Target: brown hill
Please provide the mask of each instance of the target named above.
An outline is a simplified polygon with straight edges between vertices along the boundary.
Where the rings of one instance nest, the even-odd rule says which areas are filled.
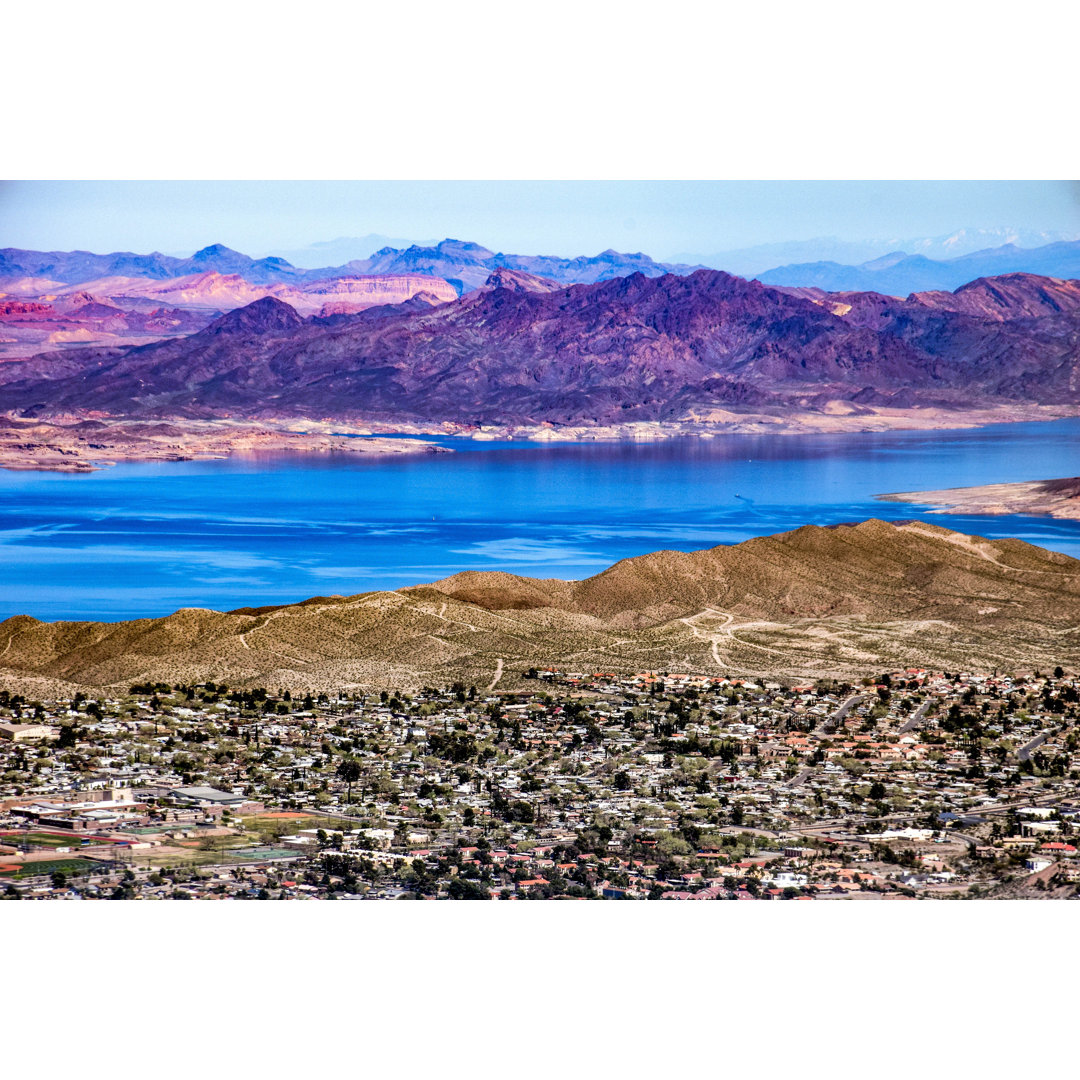
[[[463,678],[483,686],[513,687],[527,668],[555,666],[573,671],[691,671],[719,675],[768,674],[795,678],[863,675],[887,666],[1019,670],[1080,662],[1080,561],[1015,540],[986,541],[920,522],[892,523],[873,521],[828,528],[814,526],[694,553],[659,552],[622,562],[581,582],[530,579],[502,573],[466,573],[426,586],[224,613],[187,608],[165,618],[116,623],[43,623],[21,615],[0,625],[0,684],[43,691],[62,686],[120,687],[135,681],[218,681],[299,689],[436,685]]]

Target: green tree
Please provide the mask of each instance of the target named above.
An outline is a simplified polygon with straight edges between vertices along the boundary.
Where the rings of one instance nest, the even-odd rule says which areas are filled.
[[[363,772],[361,765],[356,759],[350,758],[346,758],[339,765],[337,771],[337,776],[347,783],[347,802],[351,804],[351,788],[354,783],[362,778]]]
[[[455,900],[487,900],[491,898],[489,892],[479,884],[456,875],[451,880],[448,887],[449,898]]]

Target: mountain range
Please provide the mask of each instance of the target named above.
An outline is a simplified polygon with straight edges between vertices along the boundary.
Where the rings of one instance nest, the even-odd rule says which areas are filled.
[[[6,296],[0,294],[0,359],[22,358],[48,349],[81,345],[148,344],[161,338],[198,332],[223,313],[271,295],[286,302],[304,315],[352,314],[370,307],[401,304],[417,297],[430,305],[455,300],[458,292],[444,279],[416,274],[351,276],[293,283],[253,284],[239,274],[205,272],[167,279],[115,276],[69,285],[38,278],[8,279]]]
[[[878,294],[826,294],[814,289],[778,289],[713,270],[650,278],[641,273],[568,287],[518,271],[498,270],[481,289],[435,307],[424,301],[308,318],[273,296],[226,314],[191,336],[130,348],[78,349],[0,365],[5,407],[22,415],[42,417],[91,410],[106,415],[136,417],[334,418],[368,423],[613,425],[636,421],[720,423],[741,409],[781,417],[796,411],[907,409],[968,410],[983,406],[1050,406],[1067,410],[1080,404],[1080,285],[1024,274],[977,280],[952,293],[916,294],[903,300]]]
[[[483,285],[492,274],[519,272],[539,279],[541,274],[555,285],[594,281],[637,272],[652,276],[689,267],[666,267],[641,254],[625,255],[608,250],[595,257],[566,258],[496,254],[476,244],[445,240],[432,246],[382,247],[368,257],[321,269],[302,269],[275,255],[256,259],[216,243],[188,257],[135,253],[42,252],[11,248],[0,250],[0,361],[24,358],[45,350],[90,346],[139,345],[200,330],[221,314],[268,296],[284,300],[303,315],[344,315],[377,306],[406,303],[419,296],[429,304],[448,302]],[[385,238],[373,236],[312,246],[310,252],[330,256],[370,249],[369,244]],[[91,297],[96,309],[69,303],[71,296]]]
[[[113,623],[43,622],[21,615],[0,623],[0,676],[5,684],[43,693],[79,686],[123,688],[133,682],[216,681],[297,689],[446,685],[459,678],[483,688],[513,688],[530,668],[554,667],[577,672],[695,672],[717,676],[850,677],[900,665],[958,670],[1025,670],[1080,663],[1080,634],[1075,615],[1080,598],[1080,561],[1015,540],[985,540],[921,522],[870,522],[799,530],[697,552],[664,551],[625,560],[584,581],[537,580],[496,572],[469,572],[423,586],[344,597],[317,597],[298,604],[220,612],[188,608],[163,618]]]
[[[829,292],[846,291],[872,291],[892,295],[905,296],[913,292],[933,290],[952,290],[977,278],[1016,273],[1028,273],[1061,278],[1080,278],[1080,241],[1061,241],[1028,250],[1011,243],[945,260],[935,260],[922,255],[896,251],[857,265],[845,265],[830,261],[792,264],[776,267],[758,275],[758,280],[771,285],[817,287]]]
[[[297,269],[283,259],[273,257],[255,259],[219,244],[213,244],[198,251],[186,259],[154,252],[146,255],[127,252],[97,254],[85,251],[57,251],[45,252],[12,248],[0,249],[0,278],[38,278],[70,284],[111,277],[132,277],[162,280],[213,271],[222,274],[238,274],[255,284],[301,279],[309,272]]]
[[[1010,227],[980,228],[961,228],[939,236],[906,238],[894,237],[853,241],[832,237],[818,237],[806,240],[771,242],[705,254],[680,253],[673,257],[675,262],[698,263],[747,277],[756,277],[782,265],[829,262],[852,266],[874,260],[893,252],[920,255],[933,260],[952,259],[1006,245],[1029,249],[1059,242],[1080,240],[1080,232],[1036,230]]]
[[[361,237],[341,237],[328,241],[317,241],[302,247],[293,248],[281,247],[264,253],[285,260],[300,268],[312,268],[344,264],[354,260],[365,259],[381,248],[391,247],[405,249],[413,243],[408,239],[390,237],[380,234],[370,233]]]
[[[478,244],[446,239],[434,247],[413,246],[403,250],[383,248],[369,258],[348,264],[357,273],[420,273],[443,277],[464,292],[478,288],[485,283],[491,272],[501,267],[551,279],[563,284],[591,283],[640,272],[647,277],[657,277],[667,273],[685,274],[697,268],[689,265],[658,263],[644,253],[624,254],[609,249],[593,257],[566,258],[549,256],[525,256],[493,252]]]
[[[496,267],[502,266],[548,277],[567,284],[596,281],[640,271],[648,276],[690,271],[693,267],[658,263],[642,253],[624,254],[609,250],[592,257],[524,256],[492,252],[478,244],[447,239],[434,246],[383,247],[368,258],[349,261],[342,265],[312,269],[301,269],[276,256],[257,259],[215,243],[184,259],[155,252],[145,256],[127,252],[96,254],[84,251],[42,252],[12,248],[0,249],[0,291],[5,279],[32,278],[55,284],[79,284],[106,278],[145,278],[163,280],[213,272],[223,275],[238,275],[251,284],[299,283],[361,275],[423,275],[439,277],[452,282],[459,293],[479,287]]]
[[[519,255],[493,251],[477,243],[447,239],[434,244],[372,247],[384,238],[376,235],[314,244],[293,254],[305,259],[302,268],[277,255],[257,259],[215,243],[184,258],[160,254],[65,252],[44,252],[12,248],[0,249],[0,292],[11,292],[21,278],[38,282],[40,292],[76,284],[89,291],[88,283],[110,278],[147,278],[159,281],[209,273],[240,276],[252,285],[299,284],[350,276],[423,274],[451,282],[459,294],[481,287],[491,272],[502,266],[568,284],[590,283],[639,272],[651,277],[709,267],[775,285],[822,288],[827,291],[875,291],[903,297],[915,291],[952,290],[979,277],[1023,272],[1063,278],[1080,277],[1080,239],[1058,239],[1032,247],[1020,245],[1055,235],[1009,230],[959,230],[949,236],[914,240],[886,249],[883,241],[852,242],[826,239],[760,245],[706,256],[685,256],[672,263],[659,262],[642,253],[629,254],[608,250],[591,257]],[[320,256],[345,260],[316,267],[309,266]],[[971,250],[978,240],[1006,242]]]

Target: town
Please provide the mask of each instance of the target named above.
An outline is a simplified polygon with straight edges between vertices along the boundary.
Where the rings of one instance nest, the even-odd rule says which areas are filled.
[[[219,685],[133,684],[125,694],[38,702],[0,690],[0,897],[7,899],[648,899],[863,900],[1080,896],[1080,863],[1073,840],[1080,823],[1080,679],[1059,669],[1022,675],[911,670],[877,673],[853,685],[824,680],[814,684],[656,672],[628,675],[531,669],[500,694],[461,684],[406,692],[306,694]]]

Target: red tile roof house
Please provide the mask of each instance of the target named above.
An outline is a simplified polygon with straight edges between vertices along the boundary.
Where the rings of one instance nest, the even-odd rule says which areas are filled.
[[[1077,848],[1070,844],[1062,842],[1048,842],[1040,846],[1038,850],[1045,853],[1068,857],[1075,857],[1077,853]]]

